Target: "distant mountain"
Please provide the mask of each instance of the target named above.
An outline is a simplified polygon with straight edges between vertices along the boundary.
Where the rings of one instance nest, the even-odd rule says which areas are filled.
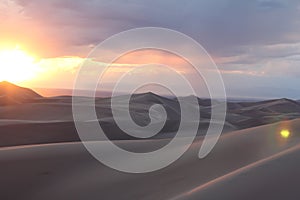
[[[23,103],[33,99],[39,98],[43,97],[42,96],[30,89],[21,87],[18,86],[13,84],[6,81],[2,81],[4,82],[0,82],[0,105],[9,105]]]

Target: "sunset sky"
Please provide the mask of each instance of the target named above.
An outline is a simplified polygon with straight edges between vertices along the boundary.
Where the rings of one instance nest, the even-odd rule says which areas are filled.
[[[201,1],[163,0],[146,1],[131,0],[125,1],[113,0],[0,0],[0,72],[8,71],[10,60],[4,62],[5,52],[18,51],[11,55],[19,55],[13,65],[18,65],[15,69],[11,67],[9,73],[19,71],[20,75],[13,78],[9,75],[1,75],[0,79],[11,81],[27,87],[39,88],[72,88],[75,76],[80,64],[94,47],[111,35],[133,28],[144,27],[163,27],[179,31],[193,38],[205,48],[215,61],[222,73],[228,96],[239,97],[286,97],[300,99],[300,2],[285,0],[255,0],[251,1],[229,0],[205,0]],[[171,65],[179,72],[191,78],[192,82],[201,89],[203,86],[197,77],[193,77],[193,72],[185,61],[165,52],[155,52],[149,51],[132,53],[117,61],[109,73],[106,81],[108,86],[115,76],[127,70],[148,62],[161,62]],[[163,69],[156,71],[149,70],[138,73],[136,78],[144,78],[145,74],[159,78],[165,73]],[[27,80],[22,80],[19,76],[23,76]]]

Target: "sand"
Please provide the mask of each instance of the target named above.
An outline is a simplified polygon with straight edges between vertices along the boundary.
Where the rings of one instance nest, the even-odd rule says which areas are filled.
[[[288,99],[279,99],[263,101],[229,101],[225,125],[222,136],[211,153],[205,159],[198,159],[197,155],[202,143],[203,135],[210,120],[210,99],[197,99],[201,109],[201,118],[198,136],[187,152],[178,160],[166,168],[146,174],[130,174],[117,171],[103,165],[90,155],[80,142],[73,120],[72,111],[72,97],[66,96],[45,98],[29,89],[16,86],[6,82],[1,82],[0,87],[0,199],[46,200],[51,199],[129,199],[229,199],[299,199],[300,193],[298,189],[300,160],[300,118],[300,102]],[[145,152],[160,148],[171,140],[175,133],[179,122],[180,114],[177,99],[162,97],[152,93],[135,94],[131,100],[131,115],[137,124],[146,124],[150,121],[148,110],[151,105],[158,103],[164,106],[168,115],[167,122],[163,130],[153,137],[148,139],[139,140],[122,132],[116,125],[112,116],[109,98],[96,98],[96,104],[97,120],[103,127],[108,137],[121,147],[136,152]],[[123,109],[124,96],[115,97],[118,109]],[[284,139],[280,134],[281,129],[288,129],[291,133],[290,137]],[[88,97],[81,97],[81,106],[87,106]],[[99,141],[89,141],[101,146],[106,143],[101,137]],[[154,118],[159,119],[159,113],[156,111]],[[114,160],[115,155],[108,150]],[[187,103],[190,97],[184,97]]]
[[[72,108],[72,98],[68,96],[52,97],[46,98],[29,89],[20,87],[3,81],[0,85],[0,147],[20,145],[43,144],[61,142],[73,142],[80,141],[73,121]],[[288,99],[274,99],[276,100],[261,101],[257,102],[233,101],[228,102],[228,110],[223,132],[229,132],[254,127],[286,120],[296,119],[300,117],[300,103],[296,101]],[[176,133],[180,120],[180,110],[177,99],[164,97],[148,92],[150,93],[138,94],[133,95],[131,99],[130,112],[133,119],[138,125],[146,125],[150,122],[149,113],[149,107],[154,104],[160,104],[164,106],[168,115],[166,123],[161,132],[152,138],[170,138]],[[111,102],[110,98],[96,98],[95,103],[98,118],[93,120],[99,121],[107,135],[112,140],[123,140],[138,139],[128,135],[119,129],[114,121],[110,107]],[[211,103],[209,99],[202,99],[198,98],[198,102],[200,109],[200,115],[201,117],[198,135],[203,135],[210,122]],[[126,96],[115,97],[117,104],[117,109],[121,110],[124,109],[124,101]],[[84,107],[89,99],[88,97],[82,97],[80,102]],[[197,105],[189,104],[188,97],[181,98],[192,108]],[[161,114],[156,111],[154,118],[159,119]],[[188,121],[185,125],[186,128],[190,127]],[[1,99],[4,101],[1,106]],[[126,118],[122,121],[130,120]],[[220,123],[216,121],[212,123]]]
[[[116,171],[109,168],[100,163],[89,154],[80,143],[67,143],[12,147],[0,149],[1,175],[0,186],[1,190],[0,199],[175,199],[188,199],[192,198],[197,199],[220,199],[222,194],[230,199],[237,197],[256,199],[256,197],[266,197],[271,196],[279,200],[281,196],[294,197],[299,197],[300,193],[294,188],[298,181],[299,153],[300,137],[299,133],[300,127],[300,120],[293,120],[234,132],[223,135],[211,154],[204,159],[198,160],[197,155],[202,139],[195,142],[185,155],[170,166],[155,172],[144,174],[129,174]],[[132,141],[117,141],[121,146],[130,148],[133,150],[140,151],[163,143],[165,139],[154,139],[156,140]],[[278,131],[283,127],[291,129],[292,134],[288,139],[281,138]],[[284,190],[275,190],[279,195],[272,195],[271,190],[284,186]]]

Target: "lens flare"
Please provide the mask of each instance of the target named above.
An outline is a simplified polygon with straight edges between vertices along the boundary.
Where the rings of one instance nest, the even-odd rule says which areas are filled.
[[[281,130],[280,134],[282,138],[289,138],[290,134],[290,131],[286,129],[282,129],[284,130]]]

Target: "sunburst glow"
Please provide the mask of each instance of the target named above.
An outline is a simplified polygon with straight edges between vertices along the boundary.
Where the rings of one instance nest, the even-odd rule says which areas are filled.
[[[27,80],[33,78],[36,74],[36,66],[34,62],[35,59],[24,51],[18,49],[14,49],[12,50],[8,50],[0,51],[0,81],[7,81],[16,83]]]

